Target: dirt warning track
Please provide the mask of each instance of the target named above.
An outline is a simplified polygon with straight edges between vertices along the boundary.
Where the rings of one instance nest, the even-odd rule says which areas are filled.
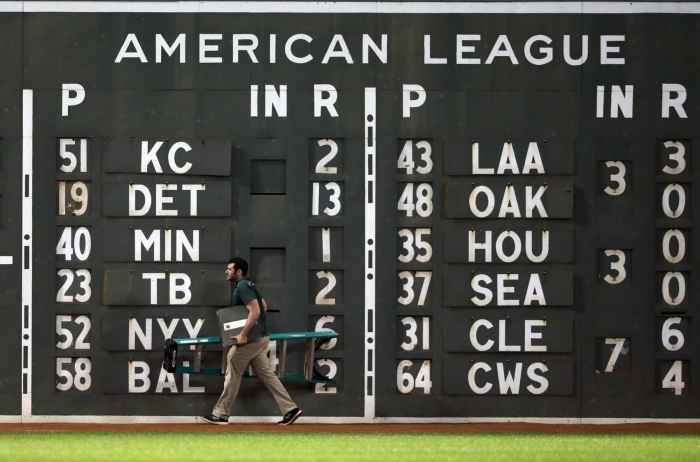
[[[649,423],[627,424],[553,424],[517,423],[438,424],[307,424],[299,423],[292,426],[283,427],[272,424],[237,424],[220,425],[198,424],[101,424],[79,423],[12,423],[0,425],[0,433],[72,433],[76,432],[133,433],[153,432],[160,433],[240,433],[244,432],[291,433],[400,433],[404,434],[433,433],[456,434],[503,433],[580,434],[584,433],[611,434],[638,434],[647,433],[670,434],[700,434],[700,423]]]

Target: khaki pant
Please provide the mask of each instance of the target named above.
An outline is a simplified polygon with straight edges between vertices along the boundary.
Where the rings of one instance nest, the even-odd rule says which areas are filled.
[[[219,417],[227,417],[239,391],[242,376],[250,363],[256,377],[260,379],[272,394],[279,408],[282,415],[297,407],[280,381],[275,374],[267,356],[269,338],[265,337],[242,346],[232,346],[227,355],[227,366],[223,391],[213,410],[213,414]]]

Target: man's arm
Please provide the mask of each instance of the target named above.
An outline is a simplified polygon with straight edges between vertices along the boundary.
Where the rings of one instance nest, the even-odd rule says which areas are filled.
[[[246,323],[242,330],[238,335],[234,337],[236,339],[238,344],[243,344],[247,343],[247,337],[250,332],[253,328],[258,320],[260,316],[260,307],[257,300],[253,299],[246,304],[246,308],[248,309],[248,316],[246,320]],[[266,306],[264,299],[263,301],[263,305]]]

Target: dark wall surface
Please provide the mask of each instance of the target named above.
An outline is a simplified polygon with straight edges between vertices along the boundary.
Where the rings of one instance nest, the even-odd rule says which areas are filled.
[[[20,266],[22,89],[34,90],[32,414],[39,415],[198,415],[209,411],[222,387],[222,378],[168,375],[159,368],[165,338],[218,335],[215,310],[231,302],[223,271],[230,255],[244,256],[263,295],[279,312],[270,314],[274,331],[337,329],[341,338],[332,348],[318,352],[319,370],[335,376],[334,386],[293,386],[289,390],[308,416],[365,416],[365,361],[374,369],[377,417],[699,417],[700,325],[695,316],[700,284],[694,264],[700,257],[694,221],[698,213],[700,163],[693,158],[700,144],[700,21],[697,15],[627,14],[199,14],[57,13],[0,13],[0,255],[14,255],[14,266],[0,266],[3,361],[0,365],[0,414],[20,414],[21,322]],[[365,88],[376,88],[376,235],[375,358],[366,360],[365,199]],[[277,406],[256,380],[247,380],[232,412],[236,415],[275,415]],[[314,84],[332,85],[337,91],[337,117],[314,115]],[[286,86],[286,116],[275,110],[266,118],[265,85]],[[234,63],[233,34],[252,34],[258,41],[255,64],[244,50]],[[62,117],[63,84],[82,84],[86,98]],[[156,59],[157,33],[170,45],[183,33],[185,53]],[[285,42],[295,34],[308,34],[312,42],[299,40],[291,47],[296,56],[313,55],[310,63],[292,63],[285,55]],[[371,51],[363,63],[363,33],[378,45],[387,34],[386,64]],[[200,62],[201,34],[222,34],[208,42],[220,63]],[[142,62],[133,43],[126,48],[132,54],[115,63],[128,35],[135,34],[147,62]],[[565,62],[565,42],[570,40],[571,60],[579,57],[585,35],[589,58],[576,66]],[[609,44],[611,62],[601,64],[601,36],[625,37]],[[457,63],[458,35],[480,35],[463,41],[463,59],[480,59],[480,64]],[[424,90],[425,102],[404,113],[403,99],[417,99],[416,85]],[[288,367],[300,370],[304,352],[294,345]],[[663,101],[685,96],[681,111],[671,108],[665,118]],[[337,33],[348,47],[335,43],[336,57],[321,63]],[[258,85],[258,116],[251,115],[251,85]],[[430,57],[446,63],[426,63],[425,35],[430,35]]]

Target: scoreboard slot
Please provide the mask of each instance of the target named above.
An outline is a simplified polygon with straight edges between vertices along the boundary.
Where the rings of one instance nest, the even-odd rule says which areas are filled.
[[[104,172],[109,173],[139,173],[143,174],[184,175],[229,176],[231,171],[231,142],[226,140],[208,139],[176,139],[172,140],[131,138],[132,139],[110,139],[105,142],[104,151]]]
[[[449,395],[515,396],[519,395],[534,396],[571,396],[574,392],[574,359],[554,356],[539,357],[527,355],[517,359],[508,356],[492,357],[473,355],[463,356],[449,354],[445,361],[445,391]],[[466,370],[466,381],[463,374],[455,374],[454,371],[463,371]]]
[[[231,187],[230,182],[222,181],[210,181],[206,183],[196,182],[157,182],[153,180],[136,180],[129,182],[104,182],[103,213],[108,217],[140,217],[144,216],[175,217],[221,217],[230,215],[231,209]],[[77,188],[78,193],[82,190]]]
[[[571,306],[574,302],[574,284],[571,270],[564,268],[552,268],[544,269],[519,266],[507,267],[502,266],[477,269],[468,265],[449,264],[446,269],[444,305],[451,306]]]

